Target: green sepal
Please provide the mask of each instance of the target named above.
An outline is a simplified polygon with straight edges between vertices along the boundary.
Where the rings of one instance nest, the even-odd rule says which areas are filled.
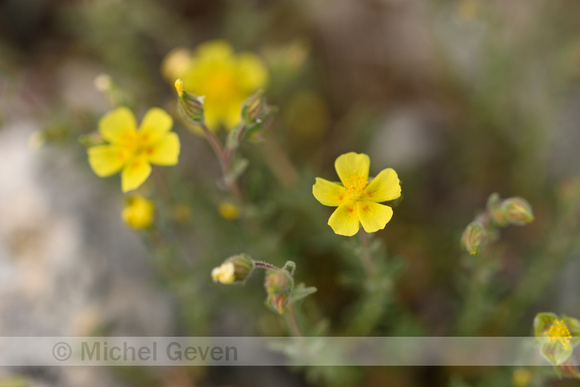
[[[534,337],[545,337],[547,332],[558,316],[553,313],[538,313],[534,319]]]
[[[317,288],[315,287],[307,287],[303,284],[305,283],[301,283],[297,285],[296,285],[291,295],[291,302],[295,302],[317,292]]]

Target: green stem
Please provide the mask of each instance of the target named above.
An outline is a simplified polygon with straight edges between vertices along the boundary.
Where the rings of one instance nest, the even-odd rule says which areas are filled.
[[[369,235],[361,227],[360,231],[361,253],[359,257],[361,260],[364,269],[368,277],[372,277],[376,271],[376,266],[372,259],[371,254],[369,247]]]
[[[281,269],[276,266],[263,261],[254,261],[255,266],[258,267],[266,269],[281,270]]]
[[[302,337],[304,336],[299,326],[296,316],[296,314],[293,301],[292,303],[291,301],[288,305],[286,316],[286,320],[288,324],[290,332],[291,332],[292,336],[297,337]]]
[[[224,181],[232,194],[239,202],[243,202],[243,196],[239,187],[236,181],[232,181],[227,177],[230,175],[231,171],[233,155],[233,150],[229,148],[224,149],[217,137],[205,124],[200,126],[218,159],[221,168]]]

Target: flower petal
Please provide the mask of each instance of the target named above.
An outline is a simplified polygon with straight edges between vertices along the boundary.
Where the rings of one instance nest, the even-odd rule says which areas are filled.
[[[147,179],[151,172],[151,166],[147,160],[146,156],[140,156],[133,159],[126,164],[122,172],[122,191],[125,192],[136,189]]]
[[[173,122],[171,116],[162,109],[158,108],[151,108],[146,113],[140,127],[141,142],[145,145],[152,144],[160,139],[171,129]]]
[[[401,195],[401,189],[399,180],[396,172],[392,168],[388,168],[381,171],[370,183],[365,190],[364,199],[375,202],[381,202],[393,200],[399,198]]]
[[[241,119],[241,109],[243,102],[241,99],[237,100],[233,99],[225,106],[223,120],[224,125],[228,131],[232,130],[235,126],[239,124]]]
[[[215,39],[203,43],[197,46],[195,53],[196,58],[193,60],[201,60],[211,62],[217,61],[218,62],[230,60],[230,59],[233,54],[233,49],[231,45],[226,40],[220,39]]]
[[[340,205],[333,213],[329,219],[328,223],[336,234],[347,236],[353,236],[358,232],[359,228],[359,219],[357,215],[356,207],[355,202],[351,201]]]
[[[248,92],[252,92],[265,86],[268,81],[268,73],[265,65],[259,57],[251,53],[240,53],[237,57],[237,66],[238,80],[242,88]]]
[[[359,154],[352,152],[341,155],[335,160],[335,168],[340,180],[344,183],[346,179],[355,176],[361,177],[365,180],[368,180],[370,161],[369,156],[365,154]]]
[[[370,201],[358,201],[356,204],[358,217],[364,229],[368,233],[375,232],[385,227],[392,217],[393,211],[390,207]]]
[[[89,148],[88,151],[88,161],[93,171],[100,177],[104,177],[112,175],[120,171],[124,164],[127,156],[125,151],[120,147],[113,145],[102,145]]]
[[[149,147],[146,151],[147,158],[151,163],[159,165],[174,165],[178,163],[178,157],[180,153],[180,140],[176,133],[168,133],[156,143]]]
[[[325,179],[320,178],[316,178],[316,182],[313,186],[313,194],[316,199],[322,204],[326,206],[340,206],[344,201],[347,192],[345,188],[337,183],[331,182]]]
[[[131,140],[131,139],[136,133],[136,127],[137,127],[135,118],[132,112],[126,107],[120,107],[106,114],[99,122],[99,131],[105,140],[114,143],[123,143]]]

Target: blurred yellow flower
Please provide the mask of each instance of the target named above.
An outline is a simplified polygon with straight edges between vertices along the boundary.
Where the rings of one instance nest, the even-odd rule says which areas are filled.
[[[183,87],[188,91],[199,97],[204,97],[205,124],[212,130],[217,130],[220,124],[230,130],[239,123],[242,103],[255,91],[265,86],[268,81],[268,72],[263,62],[258,56],[246,52],[235,54],[232,47],[226,40],[212,40],[199,45],[190,57],[182,50],[170,52],[164,62],[164,72],[172,83],[177,78],[183,79]],[[188,66],[183,65],[188,60]]]
[[[130,227],[134,229],[143,229],[148,227],[153,223],[154,217],[154,206],[151,201],[140,195],[133,195],[128,197],[125,203],[125,206],[122,211],[122,217],[125,223]]]
[[[401,192],[400,182],[396,173],[392,168],[383,169],[370,183],[368,178],[370,163],[368,155],[351,152],[340,156],[335,160],[335,168],[343,185],[320,178],[316,178],[316,182],[313,188],[313,194],[320,203],[326,206],[338,207],[331,216],[328,223],[337,235],[352,236],[357,233],[361,224],[365,231],[369,233],[383,229],[390,220],[393,214],[392,208],[378,203],[400,198]]]
[[[211,273],[212,278],[214,282],[219,282],[223,284],[230,284],[234,282],[235,278],[235,266],[233,262],[225,262],[220,266],[213,269]]]
[[[168,166],[177,164],[180,151],[180,142],[177,134],[170,132],[173,122],[172,118],[163,110],[159,108],[153,108],[148,110],[139,129],[138,130],[134,114],[126,107],[120,107],[104,116],[99,122],[99,131],[101,135],[109,144],[94,146],[88,149],[89,163],[94,172],[100,177],[106,177],[121,171],[122,189],[124,193],[137,188],[147,179],[151,172],[151,164]]]
[[[515,387],[528,387],[530,384],[532,380],[532,375],[530,371],[524,368],[519,368],[515,370],[514,371],[512,377],[512,385]]]
[[[218,211],[221,217],[227,220],[235,220],[239,218],[240,214],[240,208],[236,205],[232,203],[228,202],[221,202],[218,207]]]

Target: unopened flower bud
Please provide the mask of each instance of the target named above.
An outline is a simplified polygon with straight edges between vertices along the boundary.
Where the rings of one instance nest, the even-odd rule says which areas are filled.
[[[284,313],[290,298],[293,286],[293,279],[289,272],[285,270],[268,270],[265,279],[265,288],[268,295],[266,302],[268,306],[280,314]]]
[[[178,103],[177,107],[179,113],[186,123],[196,126],[204,123],[204,110],[203,97],[197,97],[187,92],[183,88],[183,82],[179,79],[175,81],[175,86],[178,96]]]
[[[292,278],[289,273],[285,270],[268,270],[265,280],[265,288],[268,294],[274,294],[286,292],[292,288],[293,282]]]
[[[122,218],[127,225],[132,228],[138,230],[147,228],[153,224],[154,218],[154,212],[155,208],[153,202],[140,195],[132,195],[127,198],[122,213]]]
[[[274,295],[269,295],[267,299],[267,303],[271,308],[276,310],[279,314],[284,314],[285,311],[288,304],[289,298],[289,294],[272,294]]]
[[[505,200],[502,204],[502,209],[505,214],[506,219],[512,224],[517,225],[524,225],[533,221],[534,218],[531,206],[525,199],[518,197],[513,197]]]
[[[258,120],[264,119],[263,117],[268,111],[267,106],[264,95],[264,90],[259,90],[254,93],[248,97],[242,106],[242,119],[245,124],[252,124]]]
[[[239,218],[240,216],[240,207],[235,204],[228,202],[221,202],[218,207],[218,211],[220,215],[223,219],[230,220],[235,220]]]
[[[502,200],[500,200],[498,194],[493,193],[488,201],[488,209],[494,224],[500,227],[504,227],[510,224],[517,225],[524,225],[533,221],[534,218],[531,206],[526,200],[520,197],[514,197]]]
[[[472,255],[478,255],[480,251],[487,241],[487,233],[484,226],[480,222],[474,221],[467,226],[463,233],[461,241],[465,249]]]
[[[530,371],[528,369],[524,368],[518,368],[513,372],[512,377],[512,383],[514,387],[528,387],[530,384],[532,380],[532,375]]]
[[[243,282],[250,274],[254,268],[254,262],[247,254],[240,254],[239,255],[233,256],[229,258],[221,265],[212,270],[211,275],[214,282],[219,282],[223,284],[231,284],[235,282]]]

